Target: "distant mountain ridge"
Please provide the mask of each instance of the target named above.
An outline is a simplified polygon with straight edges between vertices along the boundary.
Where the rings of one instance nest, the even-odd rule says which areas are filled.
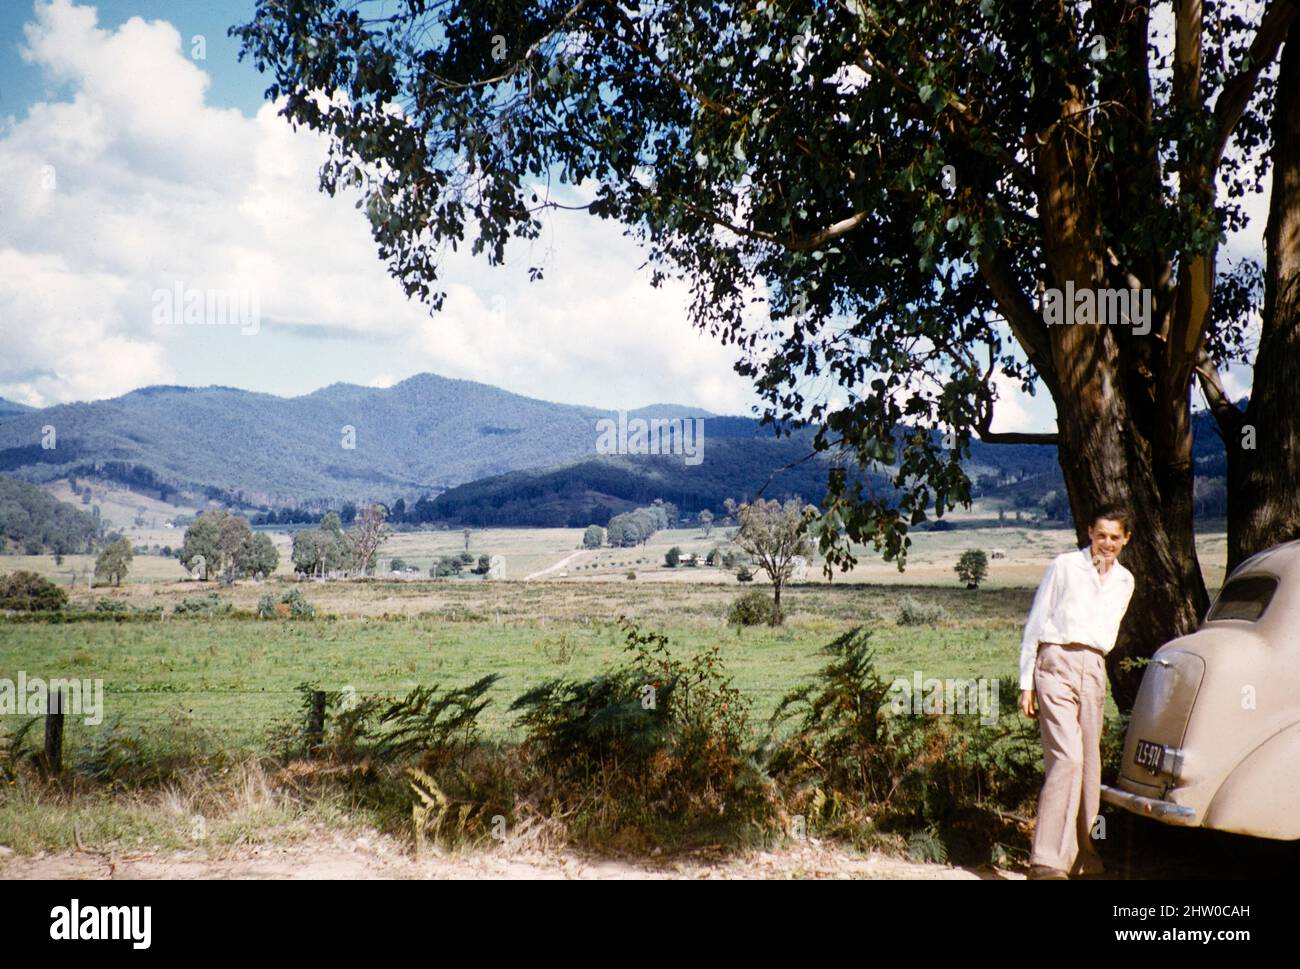
[[[338,383],[292,399],[227,387],[150,386],[111,400],[0,412],[0,471],[38,483],[76,474],[100,473],[143,491],[180,491],[253,507],[339,507],[340,502],[438,496],[437,520],[504,525],[569,524],[595,512],[621,510],[661,497],[688,511],[720,507],[723,497],[745,498],[763,488],[767,498],[797,493],[815,502],[825,493],[826,455],[810,459],[812,431],[779,438],[752,418],[715,415],[702,409],[664,403],[627,411],[627,418],[705,418],[704,462],[692,468],[679,456],[599,455],[597,420],[619,418],[616,411],[537,400],[479,383],[425,373],[384,389]],[[1000,493],[1039,497],[1063,485],[1054,447],[1041,445],[986,445],[976,441],[966,470],[973,480],[992,476]],[[1194,414],[1196,475],[1215,479],[1226,473],[1223,446],[1208,412]],[[43,428],[55,428],[55,447],[42,448]]]
[[[421,373],[386,389],[336,383],[303,396],[286,398],[228,387],[149,386],[110,400],[0,413],[0,471],[35,481],[51,480],[90,464],[110,462],[147,468],[156,480],[180,490],[228,494],[251,504],[279,505],[436,492],[484,477],[566,461],[596,453],[597,419],[617,417],[614,411],[531,399],[480,383]],[[718,422],[715,437],[742,432],[755,423],[744,418],[719,418],[704,409],[666,404],[628,410],[628,417],[701,417]],[[55,427],[55,448],[42,448],[43,427]]]

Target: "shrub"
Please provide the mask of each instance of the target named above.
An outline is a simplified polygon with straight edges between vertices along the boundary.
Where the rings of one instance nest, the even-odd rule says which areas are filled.
[[[874,668],[874,654],[869,649],[870,633],[855,627],[821,649],[820,653],[832,658],[818,673],[816,682],[798,687],[783,696],[770,721],[772,731],[789,719],[799,717],[795,732],[777,747],[769,762],[769,770],[790,785],[813,781],[827,791],[861,793],[874,800],[888,793],[888,771],[883,769],[881,746],[887,733],[882,707],[890,689]]]
[[[161,618],[162,610],[162,605],[138,607],[122,600],[102,598],[96,600],[91,615],[95,617],[111,617],[119,621],[127,619],[142,618]],[[69,615],[75,614],[71,611]]]
[[[936,603],[924,603],[909,596],[905,596],[900,600],[897,620],[897,624],[902,626],[931,625],[942,620],[946,615],[944,608]]]
[[[290,617],[294,619],[309,619],[315,616],[314,607],[302,597],[301,593],[297,590],[293,590],[280,601],[290,607]]]
[[[0,609],[23,611],[56,611],[62,609],[67,603],[67,592],[32,571],[20,570],[0,578]]]
[[[458,556],[443,556],[430,568],[430,576],[435,578],[456,576],[460,574],[464,564]]]
[[[259,599],[256,611],[256,614],[259,619],[273,619],[277,617],[276,602],[274,594],[268,592],[262,595]]]
[[[912,857],[986,862],[1003,837],[1020,838],[999,809],[1015,811],[1033,796],[1042,779],[1036,724],[1015,714],[1018,693],[1014,677],[998,681],[996,718],[987,724],[977,716],[916,715],[911,709],[890,713],[892,689],[877,673],[868,646],[870,633],[854,628],[821,650],[832,658],[817,674],[817,679],[784,695],[770,722],[765,766],[789,796],[787,809],[799,812],[831,834],[848,834],[857,842],[873,832],[897,830]],[[778,727],[795,718],[794,733],[777,740]]]
[[[233,611],[233,604],[223,601],[217,593],[213,592],[202,596],[193,596],[185,598],[173,608],[173,615],[190,615],[210,617],[225,615]]]
[[[669,549],[665,555],[665,563],[668,568],[675,568],[680,564],[681,556],[681,549],[676,545]]]
[[[500,678],[500,674],[488,674],[467,687],[445,690],[438,685],[418,686],[401,699],[380,695],[347,695],[342,691],[325,691],[326,727],[318,749],[309,751],[307,730],[315,686],[299,684],[302,713],[296,730],[278,738],[285,754],[312,753],[344,761],[374,760],[388,764],[423,756],[426,769],[437,769],[477,739],[477,717],[490,701],[483,697]]]
[[[625,578],[628,580],[636,580],[637,576],[636,572],[633,570],[629,570],[626,574]]]
[[[746,567],[742,566],[736,573],[737,582],[746,583],[753,581],[753,572]]]
[[[769,812],[764,785],[747,754],[749,704],[725,672],[717,642],[684,661],[674,658],[662,633],[642,633],[634,622],[621,618],[629,660],[586,680],[554,679],[516,698],[509,710],[520,712],[519,723],[526,729],[525,749],[555,781],[554,809],[574,816],[571,822],[584,835],[614,834],[625,844],[629,833],[650,834],[646,829],[663,828],[680,838],[707,837],[710,826],[745,825]]]
[[[314,617],[314,607],[308,602],[299,589],[294,588],[281,597],[280,604],[287,607],[288,616],[292,619],[309,619]]]
[[[771,623],[774,603],[770,595],[760,589],[753,589],[743,594],[733,602],[728,612],[727,622],[733,625],[750,626]]]

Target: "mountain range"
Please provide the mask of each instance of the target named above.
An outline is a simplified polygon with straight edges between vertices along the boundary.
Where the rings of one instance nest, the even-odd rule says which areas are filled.
[[[243,507],[339,507],[341,502],[437,496],[439,519],[477,524],[562,525],[580,521],[592,507],[617,512],[660,496],[686,511],[719,507],[724,497],[799,495],[817,502],[825,490],[826,455],[811,457],[811,430],[779,438],[752,418],[719,416],[697,408],[662,403],[628,412],[627,418],[704,418],[704,460],[693,466],[679,455],[598,454],[598,421],[618,419],[610,410],[536,400],[484,384],[425,373],[384,389],[337,383],[303,396],[287,398],[228,387],[151,386],[111,399],[34,409],[0,399],[0,472],[39,483],[75,474],[107,477],[165,498],[172,494],[212,498]],[[1039,495],[1062,485],[1054,447],[1037,445],[986,445],[975,442],[967,473],[1032,484]],[[1221,474],[1222,446],[1204,413],[1196,415],[1198,474]]]
[[[227,497],[247,505],[282,505],[436,493],[459,484],[510,471],[570,460],[595,451],[596,420],[613,416],[607,410],[539,401],[479,383],[421,373],[384,390],[337,383],[300,397],[285,398],[227,387],[150,386],[113,399],[0,414],[0,471],[35,481],[51,480],[94,464],[133,468],[125,483],[148,485],[154,481],[173,490]],[[642,409],[629,415],[713,417],[704,411],[666,405]],[[45,426],[54,428],[53,447],[43,447]]]

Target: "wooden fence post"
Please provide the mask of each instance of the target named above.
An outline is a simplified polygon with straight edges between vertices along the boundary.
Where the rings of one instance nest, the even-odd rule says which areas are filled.
[[[326,697],[325,691],[313,691],[308,726],[308,745],[309,753],[315,754],[323,743]]]
[[[55,692],[47,690],[47,709],[45,721],[44,754],[46,765],[51,774],[58,774],[62,772],[62,756],[66,694],[61,690]]]

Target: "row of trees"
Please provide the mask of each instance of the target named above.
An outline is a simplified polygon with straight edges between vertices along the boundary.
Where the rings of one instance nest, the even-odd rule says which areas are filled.
[[[219,575],[227,581],[259,574],[270,575],[278,566],[279,556],[269,536],[263,533],[254,533],[247,519],[223,510],[210,510],[202,513],[186,530],[179,560],[187,570],[200,569],[203,581],[214,575]]]
[[[203,512],[187,529],[179,557],[186,569],[200,568],[203,580],[217,574],[227,581],[258,574],[271,575],[279,565],[279,556],[268,534],[254,532],[246,518],[222,510]],[[291,559],[295,572],[321,576],[339,572],[365,574],[373,572],[376,554],[391,532],[386,523],[387,509],[381,504],[372,504],[353,517],[353,528],[345,533],[341,516],[334,512],[325,513],[318,528],[298,530],[293,537]]]
[[[617,515],[611,518],[605,531],[608,544],[612,547],[631,547],[639,544],[644,545],[655,532],[676,525],[678,518],[678,508],[672,503],[657,499],[650,505]],[[589,526],[584,537],[584,545],[593,538],[598,526]]]
[[[292,560],[296,572],[320,576],[340,572],[365,575],[373,573],[376,553],[392,532],[387,523],[388,509],[383,504],[375,503],[368,506],[356,516],[354,526],[349,532],[344,532],[341,517],[335,512],[326,513],[318,528],[302,530],[294,534]]]
[[[323,524],[327,515],[335,514],[342,526],[351,526],[362,512],[354,501],[342,501],[337,512],[300,507],[273,508],[259,512],[252,519],[253,525],[298,524]],[[433,498],[426,494],[409,506],[404,498],[399,498],[390,505],[379,503],[385,514],[385,520],[391,524],[417,524],[433,522],[437,518]]]

